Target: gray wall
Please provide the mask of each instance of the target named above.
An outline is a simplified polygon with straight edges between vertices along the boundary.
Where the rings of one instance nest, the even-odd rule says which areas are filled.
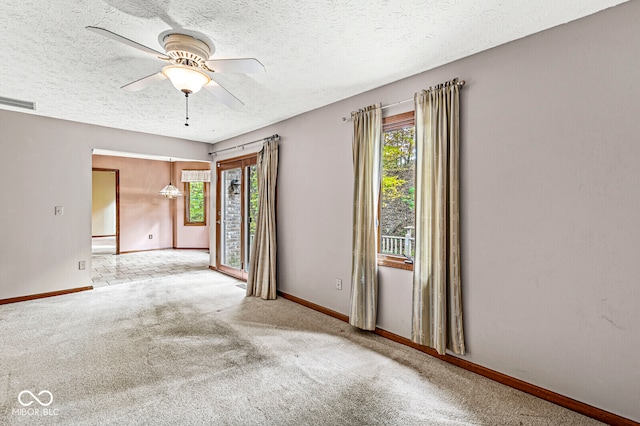
[[[277,133],[281,136],[278,212],[279,264],[279,290],[343,313],[348,313],[351,240],[352,182],[351,125],[340,120],[353,110],[379,101],[386,104],[413,97],[415,91],[457,76],[467,82],[461,97],[461,157],[462,255],[465,326],[470,361],[640,422],[640,326],[639,246],[640,170],[640,121],[638,117],[640,54],[640,1],[633,1],[600,13],[476,55],[218,144],[216,150]],[[406,337],[410,335],[411,272],[380,268],[380,327]],[[344,291],[335,290],[335,277],[345,279]],[[386,113],[398,113],[413,107],[408,102]]]
[[[107,128],[42,117],[34,115],[0,110],[0,180],[3,184],[3,199],[0,211],[0,299],[4,299],[86,286],[90,286],[92,179],[92,148],[204,160],[209,160],[208,152],[210,145],[202,143]],[[64,216],[54,216],[54,206],[64,206]],[[86,270],[78,270],[78,263],[82,260],[86,261]]]

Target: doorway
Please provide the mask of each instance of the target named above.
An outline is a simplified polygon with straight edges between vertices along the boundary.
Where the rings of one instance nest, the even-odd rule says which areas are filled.
[[[96,255],[113,254],[120,254],[119,212],[119,170],[115,169],[92,168],[92,254]]]
[[[217,254],[216,264],[219,271],[245,281],[247,280],[249,265],[249,257],[255,233],[258,197],[256,154],[217,162],[217,205],[216,218]]]

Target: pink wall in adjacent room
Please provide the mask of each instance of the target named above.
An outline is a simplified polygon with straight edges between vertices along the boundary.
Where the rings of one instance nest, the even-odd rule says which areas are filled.
[[[118,169],[120,180],[119,192],[120,196],[120,253],[138,251],[169,248],[173,248],[173,231],[171,209],[171,203],[177,202],[160,197],[158,193],[168,182],[170,174],[170,164],[165,161],[147,160],[130,158],[94,155],[92,163],[94,168]],[[149,240],[149,234],[154,237]]]
[[[209,249],[209,227],[211,215],[209,200],[210,188],[210,184],[206,183],[206,197],[205,201],[206,209],[206,226],[184,226],[185,200],[182,196],[176,203],[176,213],[174,217],[174,248],[198,248]],[[210,164],[203,162],[176,162],[174,165],[174,171],[173,182],[184,194],[185,190],[185,184],[181,181],[182,170],[210,170]]]

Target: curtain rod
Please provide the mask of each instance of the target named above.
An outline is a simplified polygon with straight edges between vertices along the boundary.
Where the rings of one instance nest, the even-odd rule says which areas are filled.
[[[382,106],[381,109],[384,109],[388,108],[414,100],[414,98],[410,98],[408,99],[402,100],[394,103]],[[462,80],[455,83],[460,87],[464,86],[466,81]],[[353,119],[351,117],[342,117],[342,122],[350,121]]]
[[[270,140],[279,140],[279,137],[280,138],[278,134],[274,134],[274,135],[260,139],[248,142],[231,147],[223,149],[216,151],[210,152],[207,154],[217,156],[219,152],[220,153],[226,151],[240,148],[244,149],[245,145],[250,145],[255,143],[264,142]]]

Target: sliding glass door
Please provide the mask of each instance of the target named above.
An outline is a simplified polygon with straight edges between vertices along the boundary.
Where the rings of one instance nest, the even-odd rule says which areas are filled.
[[[245,169],[246,207],[245,236],[245,245],[247,249],[244,254],[245,254],[244,270],[248,275],[249,267],[249,256],[251,252],[256,231],[256,221],[258,210],[258,193],[257,168],[256,164],[252,164]]]
[[[249,264],[250,249],[255,233],[255,217],[257,213],[257,191],[256,158],[255,154],[250,156],[218,162],[217,167],[217,214],[216,223],[217,245],[217,266],[218,270],[243,280],[247,279]]]

